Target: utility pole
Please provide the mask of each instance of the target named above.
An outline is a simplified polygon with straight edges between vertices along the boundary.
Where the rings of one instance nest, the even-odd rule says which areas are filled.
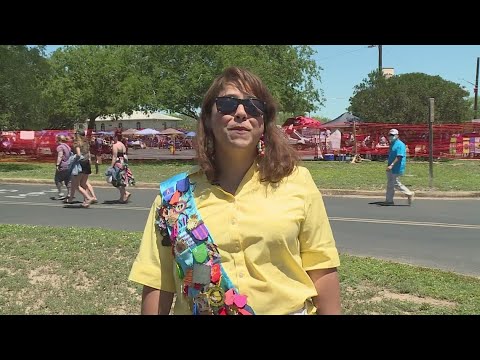
[[[479,66],[480,58],[478,57],[477,56],[476,75],[476,79],[474,87],[474,119],[477,119],[477,106],[478,92],[478,88],[479,70]]]
[[[433,182],[433,132],[434,110],[434,98],[429,98],[429,187],[432,188]]]
[[[368,48],[378,47],[378,56],[379,54],[378,63],[378,71],[382,74],[383,65],[382,64],[382,45],[369,45]]]
[[[379,57],[378,68],[379,66],[379,71],[382,75],[382,68],[383,70],[382,61],[382,45],[378,45]],[[478,68],[478,58],[477,60],[477,70]],[[477,72],[478,74],[478,71]]]

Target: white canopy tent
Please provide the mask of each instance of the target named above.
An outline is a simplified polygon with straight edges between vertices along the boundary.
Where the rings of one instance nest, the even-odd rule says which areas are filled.
[[[160,133],[160,132],[154,129],[149,128],[145,128],[147,129],[140,130],[134,135],[159,135]]]

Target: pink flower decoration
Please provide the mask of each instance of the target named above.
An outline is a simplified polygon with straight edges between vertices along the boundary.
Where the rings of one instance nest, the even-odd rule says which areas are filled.
[[[247,301],[247,296],[243,295],[236,294],[234,297],[234,303],[237,307],[241,309],[242,308],[246,305]]]
[[[233,288],[231,289],[230,289],[226,292],[225,293],[224,303],[229,306],[233,305],[235,296],[235,292]]]

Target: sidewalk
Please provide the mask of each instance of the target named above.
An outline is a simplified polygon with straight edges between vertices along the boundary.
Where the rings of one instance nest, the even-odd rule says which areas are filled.
[[[415,198],[480,198],[480,191],[454,191],[450,192],[440,191],[415,191]],[[319,189],[323,195],[336,196],[351,196],[374,197],[385,197],[385,190],[380,190],[376,191],[366,190],[338,189]],[[8,178],[0,178],[0,183],[11,184],[45,184],[54,186],[52,179],[30,179],[20,178],[16,179]],[[136,182],[135,188],[158,189],[159,185],[158,183]],[[89,182],[94,186],[99,187],[112,187],[104,181],[93,180]]]

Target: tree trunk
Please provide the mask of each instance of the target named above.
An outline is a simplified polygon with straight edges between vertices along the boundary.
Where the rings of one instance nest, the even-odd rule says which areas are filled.
[[[89,117],[88,125],[86,134],[89,139],[91,135],[95,128],[95,119],[100,115],[98,114],[90,114]]]

